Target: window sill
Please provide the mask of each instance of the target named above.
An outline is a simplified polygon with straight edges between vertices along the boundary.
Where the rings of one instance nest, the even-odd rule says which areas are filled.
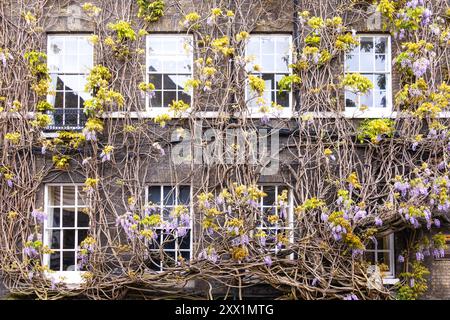
[[[383,279],[382,277],[383,285],[394,285],[400,281],[398,278],[384,277]]]
[[[81,276],[86,272],[82,271],[57,271],[59,272],[55,272],[49,273],[48,271],[45,275],[49,278],[47,279],[54,279],[56,283],[62,283],[66,285],[69,289],[79,289],[81,284],[85,282],[85,279]]]

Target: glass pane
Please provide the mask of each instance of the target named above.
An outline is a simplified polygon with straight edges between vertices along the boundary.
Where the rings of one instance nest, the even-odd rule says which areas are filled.
[[[374,107],[379,107],[386,108],[387,104],[387,99],[386,92],[384,91],[377,91],[375,94],[375,103]]]
[[[160,204],[161,202],[161,187],[159,186],[150,186],[149,188],[148,201],[155,204]]]
[[[155,72],[157,71],[162,72],[162,63],[159,57],[149,57],[148,62],[148,71],[151,72]]]
[[[180,47],[179,44],[180,41],[178,37],[166,37],[162,42],[162,52],[166,54],[175,54],[180,52],[183,48]]]
[[[265,197],[263,197],[263,205],[267,205],[270,206],[274,204],[275,202],[275,194],[276,194],[275,190],[275,186],[264,186],[262,191],[268,195]]]
[[[360,70],[363,71],[369,72],[374,70],[374,59],[373,55],[369,54],[361,54],[360,57]]]
[[[276,40],[276,53],[282,55],[289,55],[289,37],[277,37]]]
[[[346,91],[346,107],[349,108],[353,108],[357,106],[357,95],[355,93],[348,91]]]
[[[263,73],[262,78],[265,82],[265,90],[274,90],[275,88],[274,80],[276,75],[268,73],[270,74],[264,74]]]
[[[164,91],[163,94],[163,103],[164,107],[166,107],[170,104],[172,104],[172,102],[177,100],[176,91]]]
[[[89,227],[89,216],[85,213],[80,210],[82,209],[79,209],[77,215],[77,223],[78,227],[82,228],[87,227]]]
[[[376,75],[375,78],[376,79],[373,84],[374,84],[374,89],[377,90],[385,90],[386,88],[386,75]]]
[[[188,186],[180,186],[179,189],[179,204],[181,204],[188,205],[190,202],[190,187]]]
[[[184,92],[179,91],[178,94],[178,100],[183,100],[185,103],[190,104],[191,102],[191,95]]]
[[[149,98],[150,107],[154,107],[158,108],[162,107],[162,92],[160,91],[156,91],[155,90],[154,95],[150,100]]]
[[[60,204],[61,195],[60,194],[60,186],[52,186],[48,188],[49,192],[49,204],[52,206],[59,206]]]
[[[177,87],[178,90],[183,91],[185,87],[186,82],[191,78],[192,77],[190,77],[186,75],[178,75],[176,83]]]
[[[78,189],[78,197],[77,195],[78,206],[86,206],[87,204],[87,196],[85,191],[83,191],[83,187],[81,186],[80,186],[76,189]]]
[[[64,62],[62,70],[62,72],[67,73],[79,73],[80,71],[78,64],[78,57],[76,53],[76,51],[73,52],[76,54],[68,54],[64,55]]]
[[[186,262],[190,260],[190,251],[181,251],[180,254],[182,257]]]
[[[49,208],[48,211],[49,214],[48,219],[49,228],[59,227],[60,225],[60,208]]]
[[[170,234],[164,234],[163,237],[163,244],[164,250],[170,250],[170,249],[174,250],[175,248],[175,238]]]
[[[78,247],[80,246],[81,242],[87,238],[88,234],[88,230],[80,230],[76,231],[78,232],[78,244],[77,242]]]
[[[247,55],[249,56],[254,55],[256,58],[260,53],[260,38],[256,36],[252,36],[254,37],[250,37],[247,47]]]
[[[75,208],[64,208],[63,211],[63,227],[74,227],[75,225]]]
[[[372,37],[361,37],[360,43],[361,53],[362,54],[369,53],[373,53],[374,48],[373,39]]]
[[[189,56],[185,57],[180,57],[177,61],[177,72],[180,73],[192,73],[191,58],[192,57]]]
[[[371,91],[370,90],[367,94],[361,95],[361,106],[373,107],[373,92]]]
[[[75,205],[75,186],[63,186],[63,205]]]
[[[75,230],[71,230],[70,229],[66,230],[63,230],[63,249],[75,249]]]
[[[375,53],[387,53],[386,48],[387,50],[387,38],[385,37],[379,37],[375,38]]]
[[[376,55],[375,58],[375,67],[376,71],[384,71],[388,70],[387,66],[387,62],[386,57],[385,55]]]
[[[68,108],[75,109],[79,107],[79,98],[76,92],[66,92],[64,97],[65,101],[65,108]],[[74,114],[68,113],[66,113],[66,117],[68,115],[72,115]]]
[[[60,252],[55,252],[50,255],[50,269],[54,271],[60,271]]]
[[[161,90],[162,88],[162,75],[160,74],[150,74],[149,77],[149,82],[155,85],[155,90]]]
[[[161,38],[155,37],[151,37],[151,36],[147,38],[148,40],[148,54],[150,55],[154,55],[160,53],[162,53],[162,43]]]
[[[76,271],[75,260],[75,252],[73,251],[65,251],[67,252],[63,252],[63,271]]]
[[[164,205],[175,205],[175,189],[170,186],[165,186],[163,187],[164,193]]]
[[[284,72],[289,72],[288,65],[289,67],[289,56],[287,55],[277,55],[275,56],[275,60],[276,66],[275,64],[276,71],[281,73]]]
[[[177,87],[176,82],[177,84],[177,76],[175,75],[163,75],[163,84],[164,90],[169,89],[176,89]]]
[[[48,48],[48,64],[50,71],[55,72],[60,72],[63,64],[63,50],[64,46],[62,37],[49,37],[48,39],[49,43]]]
[[[176,73],[177,71],[177,64],[175,59],[173,58],[175,57],[168,56],[166,57],[161,57],[163,68],[163,72],[166,73]]]
[[[51,230],[50,232],[49,230],[50,242],[50,248],[53,249],[60,249],[60,230]]]
[[[274,54],[275,52],[275,39],[272,37],[261,36],[261,50],[262,54]]]
[[[346,70],[349,71],[359,71],[359,55],[347,55],[346,58]]]
[[[275,71],[275,56],[273,55],[267,55],[263,54],[261,57],[261,63],[262,71],[265,72],[271,72]]]
[[[88,55],[82,54],[78,56],[79,60],[79,73],[89,73],[93,66],[93,59],[92,55]]]
[[[190,232],[188,231],[186,235],[184,237],[180,237],[179,242],[179,249],[189,249],[190,247]]]

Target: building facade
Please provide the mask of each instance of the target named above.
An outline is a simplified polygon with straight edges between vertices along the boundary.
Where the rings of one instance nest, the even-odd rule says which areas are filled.
[[[381,1],[373,6],[372,1],[256,1],[252,0],[182,1],[80,1],[38,0],[28,9],[29,1],[7,1],[0,5],[0,55],[2,59],[0,89],[2,158],[1,164],[1,275],[6,288],[0,294],[15,297],[61,298],[67,296],[111,299],[177,297],[245,299],[250,298],[325,299],[450,298],[449,213],[447,106],[450,96],[448,84],[449,4],[443,0],[399,2]]]

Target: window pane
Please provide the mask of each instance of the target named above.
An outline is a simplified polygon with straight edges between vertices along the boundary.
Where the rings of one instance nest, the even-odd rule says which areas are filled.
[[[177,100],[176,95],[176,91],[164,91],[163,94],[163,105],[164,107],[168,107],[169,104],[172,104],[172,101],[176,101]]]
[[[275,60],[276,66],[275,64],[276,71],[280,73],[285,72],[289,72],[289,67],[288,69],[289,63],[289,56],[287,55],[277,55],[275,56]]]
[[[373,53],[374,48],[373,39],[372,37],[361,37],[360,44],[361,50],[361,54]]]
[[[64,252],[63,253],[63,271],[76,271],[75,262],[75,252],[73,251],[66,251]]]
[[[359,55],[347,55],[346,58],[346,71],[359,71]]]
[[[163,84],[164,90],[171,89],[176,89],[177,87],[176,82],[177,84],[177,76],[175,75],[164,75],[163,78],[164,83]]]
[[[149,189],[148,201],[155,204],[160,204],[161,202],[161,187],[159,186],[150,186]]]
[[[163,187],[164,193],[164,205],[175,205],[175,189],[170,186],[165,186]]]
[[[83,209],[78,209],[77,218],[77,223],[78,227],[82,228],[89,227],[89,218],[88,214],[85,213],[81,210]]]
[[[378,71],[384,71],[388,70],[387,66],[387,62],[386,57],[385,55],[376,55],[375,60],[375,70]]]
[[[175,238],[170,234],[163,234],[163,242],[164,250],[174,250],[175,248]]]
[[[88,234],[88,230],[80,230],[76,231],[78,232],[78,244],[77,242],[78,247],[80,246],[81,242],[87,238]]]
[[[161,60],[156,57],[151,56],[148,60],[148,71],[150,72],[154,72],[159,71],[157,72],[162,72],[162,64]]]
[[[357,105],[357,95],[355,93],[348,91],[346,91],[346,107],[349,108],[355,108]]]
[[[385,37],[379,37],[375,38],[375,53],[387,53],[386,48],[387,50],[387,38]]]
[[[48,188],[49,192],[49,204],[52,206],[59,206],[60,204],[61,195],[60,194],[60,186],[52,186]]]
[[[263,73],[262,78],[265,82],[265,90],[274,90],[275,88],[274,80],[276,75],[268,73],[270,74],[264,74]]]
[[[49,247],[52,249],[60,249],[60,230],[52,230],[50,231],[49,232],[50,242]]]
[[[75,186],[63,186],[63,205],[75,205]]]
[[[149,82],[155,85],[155,90],[161,90],[162,88],[162,75],[160,74],[150,74],[149,77]]]
[[[287,56],[288,54],[289,56],[289,44],[290,38],[288,37],[277,37],[276,42],[276,48],[277,46],[276,53],[278,54]]]
[[[269,55],[263,54],[261,57],[261,63],[262,71],[265,72],[274,72],[275,70],[275,56],[273,55]]]
[[[188,231],[186,235],[184,237],[180,237],[179,242],[179,249],[189,249],[190,247],[190,231]]]
[[[162,42],[160,38],[156,37],[149,36],[147,39],[148,39],[148,50],[150,55],[152,55],[161,54],[163,49],[162,48]]]
[[[376,79],[373,84],[374,84],[374,89],[377,90],[385,90],[386,88],[386,75],[382,74],[384,75],[376,75],[375,78]]]
[[[73,229],[62,230],[63,234],[63,249],[75,249],[75,230]]]
[[[48,220],[49,228],[59,227],[60,225],[60,208],[49,208],[48,213]]]
[[[155,90],[154,95],[150,100],[149,98],[150,103],[150,107],[162,107],[162,92],[160,91],[156,91]]]
[[[379,107],[386,108],[387,104],[387,99],[386,92],[384,91],[379,91],[375,92],[375,103],[374,107]]]
[[[190,187],[188,186],[180,186],[179,189],[179,204],[188,205],[190,202]]]
[[[55,252],[50,255],[50,269],[54,271],[60,271],[60,252]]]
[[[177,71],[177,64],[174,58],[175,57],[168,56],[166,57],[161,57],[160,59],[162,60],[163,70],[164,73],[176,73]]]
[[[373,55],[369,54],[361,54],[360,57],[360,70],[369,72],[374,70],[374,60]]]
[[[63,227],[74,227],[75,225],[75,208],[64,208],[63,211]]]
[[[361,95],[360,100],[361,98],[361,106],[373,107],[373,92],[371,91],[370,90],[367,94]]]
[[[275,197],[276,191],[275,186],[264,186],[262,191],[268,195],[265,197],[263,197],[263,205],[268,205],[270,206],[274,204],[275,202]]]
[[[262,54],[274,54],[275,52],[275,40],[273,37],[263,36],[261,38],[261,50]]]
[[[255,57],[260,55],[260,38],[257,36],[253,36],[251,37],[250,38],[247,47],[247,55],[249,56],[254,55]]]

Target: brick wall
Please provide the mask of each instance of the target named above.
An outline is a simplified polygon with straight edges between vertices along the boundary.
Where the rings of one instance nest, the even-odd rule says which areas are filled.
[[[430,271],[429,290],[424,298],[429,299],[443,299],[450,300],[450,260],[434,260],[430,265]]]

